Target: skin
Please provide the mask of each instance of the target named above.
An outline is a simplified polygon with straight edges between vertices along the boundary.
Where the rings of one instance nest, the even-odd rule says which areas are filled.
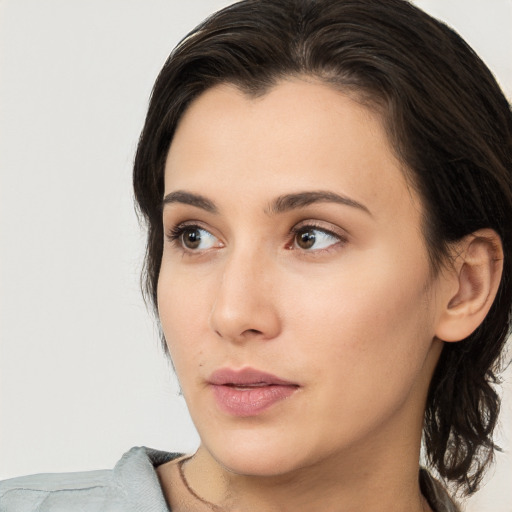
[[[186,478],[196,495],[227,510],[295,511],[429,511],[417,483],[420,440],[427,389],[443,345],[436,335],[454,318],[446,312],[460,288],[456,270],[432,276],[421,228],[422,203],[406,182],[401,164],[394,156],[379,116],[340,92],[313,80],[292,79],[280,82],[261,97],[252,98],[229,84],[209,89],[193,102],[180,121],[168,155],[165,171],[165,195],[174,194],[163,209],[165,243],[158,287],[158,305],[163,330],[188,407],[202,441],[198,452],[184,467]],[[297,392],[254,417],[237,417],[221,411],[207,382],[212,372],[225,367],[236,369],[252,367],[298,384]],[[276,212],[276,197],[319,190],[348,198],[345,204],[327,199]],[[170,504],[183,511],[170,490],[181,486],[173,463],[157,469]],[[204,197],[212,204],[186,204],[190,197],[176,194],[177,190]],[[317,236],[311,247],[306,247],[293,229]],[[197,228],[202,241],[197,248],[184,245]],[[185,239],[172,231],[186,223]]]

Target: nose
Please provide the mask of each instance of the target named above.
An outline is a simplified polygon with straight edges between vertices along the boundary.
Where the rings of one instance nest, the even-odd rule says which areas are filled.
[[[220,277],[220,281],[210,315],[210,328],[220,337],[231,342],[242,342],[250,339],[271,340],[280,334],[281,324],[276,294],[276,273],[271,263],[264,260],[261,254],[256,253],[246,254],[233,254],[224,262]]]

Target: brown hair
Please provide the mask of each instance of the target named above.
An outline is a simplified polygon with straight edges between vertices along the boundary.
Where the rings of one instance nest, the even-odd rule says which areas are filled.
[[[472,50],[454,31],[403,0],[245,0],[218,12],[190,33],[170,55],[155,84],[134,164],[134,185],[137,202],[149,228],[144,276],[147,292],[156,308],[156,291],[163,246],[161,209],[164,187],[164,163],[178,122],[188,105],[201,93],[215,84],[229,82],[252,94],[261,94],[283,77],[309,74],[376,107],[383,113],[389,137],[425,207],[424,234],[434,272],[447,259],[449,244],[481,228],[492,228],[500,235],[504,250],[504,269],[499,291],[490,312],[477,330],[464,341],[445,345],[430,386],[424,422],[424,442],[429,461],[442,477],[454,482],[468,494],[475,491],[495,448],[492,437],[499,410],[499,399],[494,389],[499,362],[509,332],[512,297],[512,117],[510,107],[490,71]]]

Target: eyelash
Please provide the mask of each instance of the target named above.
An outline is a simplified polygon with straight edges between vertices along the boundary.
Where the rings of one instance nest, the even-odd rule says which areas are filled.
[[[198,224],[192,223],[193,224],[188,224],[180,224],[173,227],[169,230],[166,236],[167,240],[180,248],[184,251],[189,252],[197,252],[191,250],[184,247],[180,239],[186,231],[191,230],[201,230],[210,233],[207,229]]]
[[[343,246],[347,241],[346,237],[339,233],[328,229],[321,225],[310,221],[310,222],[301,225],[295,226],[290,230],[291,241],[287,245],[288,250],[297,250],[305,254],[312,255],[320,255],[333,250],[340,246]],[[297,241],[297,237],[301,234],[309,232],[313,231],[320,232],[337,241],[330,244],[324,248],[309,250],[300,247],[296,247]]]
[[[203,229],[199,226],[194,224],[188,225],[181,224],[181,225],[174,226],[170,228],[166,235],[168,240],[171,242],[176,242],[181,236],[185,231],[187,229]]]
[[[286,245],[286,249],[291,250],[297,250],[309,254],[316,254],[328,252],[332,250],[337,246],[343,246],[347,241],[346,237],[342,235],[313,222],[296,226],[290,230],[287,237],[292,239]],[[297,236],[308,231],[318,231],[323,233],[330,237],[339,240],[325,248],[313,250],[302,249],[295,247]],[[166,238],[170,242],[183,253],[191,255],[196,254],[200,254],[202,250],[195,250],[185,247],[181,238],[187,230],[200,230],[212,233],[207,229],[198,224],[179,224],[171,228],[167,233]]]

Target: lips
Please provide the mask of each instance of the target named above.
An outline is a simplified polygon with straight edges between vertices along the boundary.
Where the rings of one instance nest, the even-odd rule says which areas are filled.
[[[298,384],[285,380],[271,374],[250,368],[245,368],[241,370],[235,370],[224,368],[214,372],[208,380],[213,392],[216,403],[222,411],[230,415],[245,417],[258,415],[278,403],[294,394],[300,388]]]

